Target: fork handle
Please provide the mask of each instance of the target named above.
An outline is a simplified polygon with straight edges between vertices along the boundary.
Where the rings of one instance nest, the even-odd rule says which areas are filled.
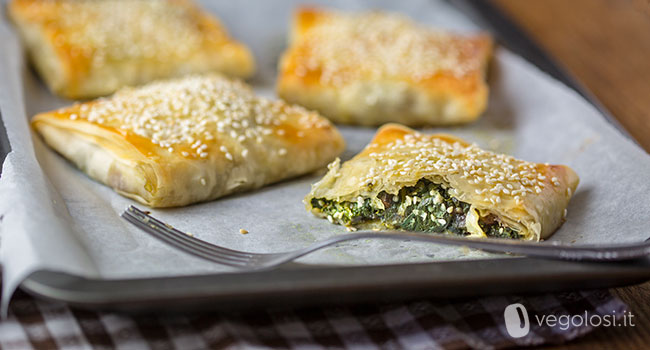
[[[525,242],[507,239],[476,239],[446,236],[441,234],[423,234],[408,232],[388,231],[376,232],[360,232],[334,236],[297,251],[293,257],[287,261],[292,260],[324,247],[350,240],[371,239],[408,240],[458,246],[464,246],[475,249],[498,253],[509,253],[539,258],[576,261],[622,261],[639,259],[650,255],[650,242],[638,242],[621,244],[604,247],[591,245],[576,246],[564,244],[531,242]]]

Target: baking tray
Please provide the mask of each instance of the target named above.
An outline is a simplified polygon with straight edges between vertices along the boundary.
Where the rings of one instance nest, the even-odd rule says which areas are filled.
[[[202,275],[158,278],[111,280],[90,279],[49,271],[37,271],[24,281],[20,288],[37,297],[61,302],[83,308],[129,312],[215,310],[336,304],[363,302],[380,302],[422,298],[453,298],[495,294],[534,293],[579,289],[612,287],[637,283],[650,279],[650,259],[621,263],[585,263],[553,261],[527,258],[461,261],[373,266],[320,266],[289,264],[273,271]],[[495,35],[500,43],[531,61],[549,74],[575,89],[599,109],[606,119],[625,134],[627,134],[598,101],[557,65],[522,32],[489,2],[450,1],[462,9]],[[0,159],[3,160],[8,150],[7,137],[0,123]]]

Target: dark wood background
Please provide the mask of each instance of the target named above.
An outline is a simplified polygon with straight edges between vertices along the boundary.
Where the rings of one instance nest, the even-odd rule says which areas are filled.
[[[612,114],[646,151],[650,153],[650,0],[492,0],[560,64],[601,101]],[[612,289],[613,293],[629,305],[635,321],[636,327],[600,328],[587,336],[561,346],[547,347],[543,349],[650,349],[650,282],[641,285]],[[649,175],[645,181],[650,181]]]

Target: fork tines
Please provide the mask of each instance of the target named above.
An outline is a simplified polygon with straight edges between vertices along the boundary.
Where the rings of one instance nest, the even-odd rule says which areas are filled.
[[[154,237],[188,253],[215,262],[230,266],[241,267],[250,265],[251,260],[255,258],[255,254],[229,249],[215,245],[194,237],[191,234],[185,233],[149,215],[149,213],[141,210],[131,205],[123,212],[121,216],[128,221]]]

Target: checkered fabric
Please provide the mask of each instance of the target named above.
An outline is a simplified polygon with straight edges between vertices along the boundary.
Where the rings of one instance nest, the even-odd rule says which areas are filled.
[[[328,349],[352,348],[357,349],[455,349],[478,348],[493,349],[565,342],[590,332],[592,327],[583,325],[565,328],[540,326],[535,322],[535,315],[599,315],[624,314],[626,305],[607,291],[587,291],[521,297],[517,296],[486,297],[467,300],[425,300],[394,304],[342,306],[338,307],[273,310],[261,310],[251,313],[207,313],[192,315],[137,316],[72,309],[60,304],[37,300],[22,292],[17,292],[12,301],[8,318],[0,322],[0,348],[8,350],[49,349]],[[504,308],[511,303],[520,303],[527,308],[530,320],[530,333],[522,338],[514,339],[508,335],[504,321]]]

